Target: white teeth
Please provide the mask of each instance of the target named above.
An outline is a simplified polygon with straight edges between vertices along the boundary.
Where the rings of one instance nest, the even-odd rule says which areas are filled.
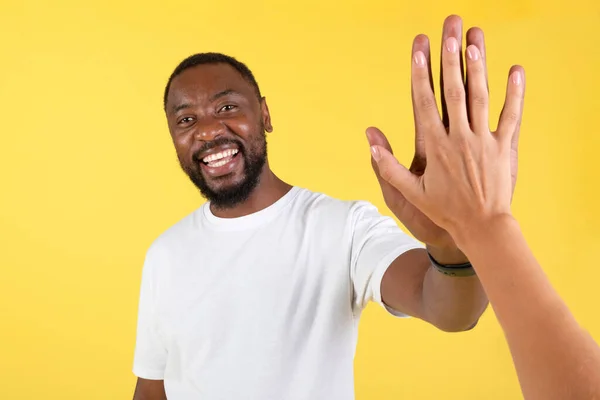
[[[238,153],[239,149],[229,149],[224,151],[212,154],[209,155],[204,158],[203,157],[203,162],[208,163],[212,161],[218,160],[226,157],[230,157]],[[214,163],[214,164],[210,166],[220,166],[219,163]],[[220,165],[224,165],[226,163],[224,163]]]
[[[228,162],[232,159],[228,158],[227,159],[215,162],[209,164],[210,167],[219,167],[224,165],[228,163]]]

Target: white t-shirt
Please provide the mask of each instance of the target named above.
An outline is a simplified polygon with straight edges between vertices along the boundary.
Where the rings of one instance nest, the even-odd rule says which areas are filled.
[[[403,315],[388,308],[382,303],[380,289],[383,274],[392,261],[402,253],[423,246],[402,231],[392,218],[382,216],[370,203],[339,200],[295,186],[276,203],[256,213],[238,218],[225,219],[214,216],[206,203],[162,234],[149,248],[143,269],[133,373],[140,378],[163,380],[168,400],[318,400],[354,400],[353,362],[357,340],[357,326],[361,312],[369,301],[377,302],[399,317]]]

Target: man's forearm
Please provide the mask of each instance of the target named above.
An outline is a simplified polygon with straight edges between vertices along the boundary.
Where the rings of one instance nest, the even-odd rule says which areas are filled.
[[[423,302],[425,318],[440,329],[445,331],[454,332],[468,330],[475,325],[487,307],[488,302],[487,297],[477,276],[461,277],[453,277],[445,275],[431,266],[426,273],[423,283]]]

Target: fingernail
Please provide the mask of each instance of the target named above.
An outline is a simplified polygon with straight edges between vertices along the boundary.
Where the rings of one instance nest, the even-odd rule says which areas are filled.
[[[521,75],[520,71],[515,71],[514,73],[513,71],[512,77],[513,83],[518,86],[520,86],[522,81]]]
[[[470,45],[467,49],[467,55],[470,60],[475,61],[479,59],[479,52],[477,47],[473,45]]]
[[[381,156],[379,150],[376,146],[372,146],[370,147],[372,155],[375,160],[375,161],[379,161],[379,160]]]
[[[422,51],[417,51],[414,56],[414,60],[416,65],[420,67],[426,66],[425,65],[425,57]]]
[[[458,44],[457,40],[453,37],[449,37],[446,42],[446,46],[448,51],[452,53],[455,53],[458,49]]]

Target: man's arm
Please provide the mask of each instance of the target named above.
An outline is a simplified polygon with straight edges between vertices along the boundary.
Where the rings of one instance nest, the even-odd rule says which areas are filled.
[[[385,304],[394,309],[428,322],[440,329],[449,332],[455,332],[468,330],[474,327],[486,308],[488,303],[486,295],[477,276],[463,277],[450,277],[440,272],[432,266],[426,251],[422,249],[415,249],[400,255],[390,266],[383,277],[381,287],[382,300]],[[430,249],[435,259],[445,263],[454,263],[451,258],[441,258]],[[455,263],[464,262],[457,258]]]
[[[134,393],[133,400],[167,400],[165,392],[163,380],[150,380],[138,378]]]
[[[142,272],[138,312],[138,316],[134,354],[133,373],[138,378],[134,392],[134,400],[163,400],[167,399],[165,392],[163,380],[167,356],[167,351],[162,338],[159,322],[156,317],[157,289],[160,278],[157,274],[157,266],[161,261],[160,247],[152,245],[147,252]]]

